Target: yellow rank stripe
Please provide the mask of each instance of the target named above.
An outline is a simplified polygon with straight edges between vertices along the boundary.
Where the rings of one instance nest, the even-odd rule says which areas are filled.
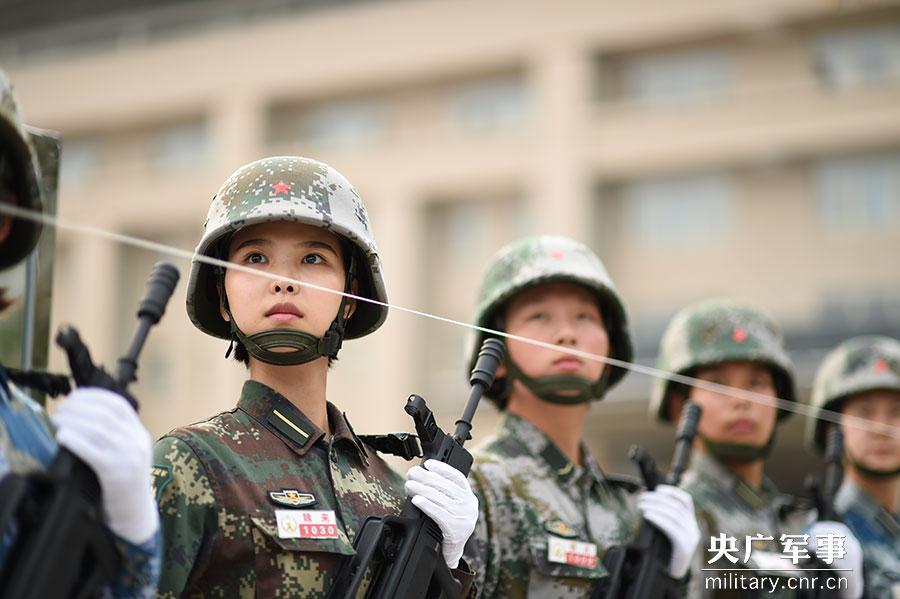
[[[288,425],[303,436],[306,440],[310,436],[304,431],[297,426],[286,417],[282,414],[276,409],[273,409],[273,413],[277,416]]]

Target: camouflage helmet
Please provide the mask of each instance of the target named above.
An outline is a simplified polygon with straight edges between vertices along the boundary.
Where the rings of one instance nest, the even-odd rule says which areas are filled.
[[[554,282],[571,282],[587,288],[596,294],[610,341],[609,357],[630,362],[633,357],[633,347],[624,306],[602,261],[585,245],[566,237],[545,235],[521,239],[499,250],[491,260],[482,279],[475,316],[475,324],[484,327],[494,327],[500,310],[509,299],[526,289]],[[507,398],[509,389],[504,378],[497,378],[485,395],[501,404]],[[471,346],[469,369],[473,368],[480,347],[486,337],[485,333],[477,333]],[[607,389],[619,382],[627,371],[614,366],[610,371]]]
[[[792,362],[784,348],[781,330],[770,315],[758,307],[733,300],[714,299],[700,302],[687,307],[673,317],[662,338],[657,368],[673,373],[690,375],[695,369],[728,361],[751,361],[764,363],[770,367],[778,397],[796,402]],[[672,381],[660,378],[655,383],[650,405],[650,415],[664,422],[671,422],[667,407],[673,390]],[[778,420],[787,417],[790,413],[779,409]]]
[[[42,203],[40,181],[41,177],[37,159],[30,135],[21,120],[15,100],[12,93],[12,86],[4,72],[0,69],[0,192],[6,185],[15,196],[18,207],[36,211],[42,211]],[[0,270],[13,266],[26,257],[36,245],[41,231],[41,224],[30,220],[19,219],[15,223],[5,241],[0,244]]]
[[[829,352],[818,369],[814,381],[811,402],[813,412],[807,420],[805,442],[810,449],[819,453],[824,453],[827,422],[819,418],[822,410],[840,411],[840,402],[849,396],[875,390],[892,390],[900,392],[900,341],[886,336],[860,336],[845,341]]]
[[[275,221],[290,221],[328,229],[346,240],[357,254],[358,295],[386,303],[387,299],[381,263],[364,204],[355,189],[345,177],[328,165],[308,158],[289,156],[264,158],[241,167],[226,180],[214,197],[204,224],[204,233],[194,253],[221,258],[226,250],[223,245],[233,232],[245,227]],[[231,339],[231,326],[221,315],[215,267],[193,260],[187,292],[187,312],[193,323],[203,332],[224,339]],[[344,338],[357,338],[375,331],[387,317],[387,307],[360,301],[353,315],[347,322]]]

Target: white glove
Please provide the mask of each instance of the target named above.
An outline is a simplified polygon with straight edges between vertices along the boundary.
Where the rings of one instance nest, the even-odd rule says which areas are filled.
[[[838,540],[843,536],[843,548],[845,552],[844,557],[838,557],[839,553],[833,555],[833,561],[830,565],[835,569],[848,570],[850,571],[836,573],[848,580],[847,589],[842,589],[841,596],[845,599],[861,599],[864,590],[863,569],[863,553],[859,541],[845,524],[834,521],[817,521],[809,529],[811,551],[822,559],[825,555],[820,555],[820,549],[824,554],[826,551],[827,539],[818,537],[825,537],[830,534]]]
[[[691,495],[678,487],[663,484],[657,486],[654,491],[647,491],[641,494],[638,501],[638,507],[645,520],[655,525],[670,541],[672,549],[668,570],[669,575],[676,580],[685,577],[700,540],[700,531],[697,523]]]
[[[140,545],[151,539],[159,527],[159,519],[151,485],[151,464],[152,440],[134,410],[124,398],[113,392],[99,388],[80,388],[71,393],[58,407],[52,417],[57,430],[56,438],[59,444],[68,449],[91,467],[99,480],[108,527],[119,537],[135,545]]]
[[[438,524],[443,536],[442,553],[449,568],[456,568],[463,553],[464,546],[474,530],[478,514],[478,500],[470,488],[467,478],[453,467],[432,459],[424,462],[424,466],[415,466],[408,471],[405,485],[406,493],[410,497],[413,504]]]

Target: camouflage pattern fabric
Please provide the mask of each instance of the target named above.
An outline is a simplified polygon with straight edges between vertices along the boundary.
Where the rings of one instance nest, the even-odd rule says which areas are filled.
[[[814,411],[812,417],[807,419],[806,442],[810,449],[820,454],[824,453],[826,426],[828,422],[817,418],[822,410],[840,410],[840,402],[849,396],[875,390],[891,390],[900,392],[900,341],[886,336],[860,336],[845,341],[829,352],[816,373],[812,392],[811,405]]]
[[[47,415],[43,408],[9,380],[4,370],[0,366],[0,478],[8,473],[25,474],[46,468],[56,454],[58,447],[53,437]],[[140,545],[135,545],[118,538],[113,539],[121,558],[121,567],[112,583],[101,591],[102,597],[143,598],[154,597],[160,569],[160,555],[161,537],[158,532],[155,537]],[[4,563],[11,544],[15,539],[16,531],[5,531],[0,542],[0,566]]]
[[[499,250],[492,259],[483,277],[476,308],[475,324],[484,327],[491,327],[499,309],[512,297],[525,289],[553,282],[568,282],[580,285],[594,292],[597,296],[610,342],[609,357],[630,362],[633,356],[633,348],[624,306],[603,263],[587,246],[566,237],[545,235],[521,239]],[[501,376],[484,395],[502,401],[509,393],[509,386]],[[474,365],[485,335],[477,332],[469,345],[469,373]],[[607,389],[619,382],[627,371],[615,366],[610,373]]]
[[[306,224],[330,230],[348,241],[357,252],[359,295],[386,303],[387,297],[381,263],[364,204],[355,189],[345,177],[328,165],[308,158],[289,156],[279,156],[262,159],[241,167],[224,182],[211,203],[201,239],[194,253],[221,258],[223,251],[222,244],[234,232],[242,228],[266,222],[288,221]],[[203,332],[224,339],[231,339],[231,329],[220,313],[215,268],[194,260],[192,265],[187,292],[187,311],[193,323]],[[386,319],[388,307],[360,301],[352,319],[347,321],[345,339],[361,337],[376,330]]]
[[[696,368],[731,361],[754,361],[766,364],[771,368],[778,398],[796,401],[792,363],[783,346],[783,337],[779,327],[772,317],[758,307],[733,300],[711,299],[688,306],[673,317],[662,338],[657,368],[679,374],[688,374]],[[671,422],[668,412],[668,404],[673,383],[661,378],[656,380],[650,404],[650,416],[664,422]],[[782,419],[791,413],[779,409],[778,419]]]
[[[497,433],[475,452],[475,463],[470,474],[470,482],[479,499],[480,511],[474,534],[467,545],[465,555],[476,574],[476,583],[484,597],[588,597],[600,578],[607,574],[600,560],[608,548],[632,540],[641,520],[636,507],[638,484],[608,478],[601,470],[586,448],[582,446],[583,466],[573,463],[534,425],[516,415],[505,413]],[[592,547],[597,551],[595,559],[570,560],[578,563],[555,562],[551,551],[571,541],[581,542],[581,548]]]
[[[171,431],[156,443],[154,451],[154,477],[164,535],[165,568],[160,583],[160,597],[326,597],[344,558],[354,554],[353,541],[367,517],[398,514],[404,499],[404,479],[358,439],[346,418],[332,403],[327,405],[328,417],[334,433],[330,441],[289,401],[266,385],[250,380],[245,382],[237,408],[205,421]]]
[[[708,455],[693,453],[691,467],[683,475],[681,487],[692,495],[701,531],[700,544],[692,572],[688,596],[692,599],[705,599],[735,596],[715,590],[715,572],[704,572],[701,568],[735,568],[740,567],[768,569],[773,559],[782,568],[792,567],[791,559],[781,559],[783,548],[779,541],[781,534],[801,534],[811,518],[810,510],[804,506],[797,505],[789,496],[780,493],[770,480],[765,479],[761,489],[755,490]],[[710,552],[713,537],[723,534],[737,539],[738,552],[731,554],[740,561],[734,563],[726,558],[716,558],[716,552]],[[774,593],[760,592],[759,597],[786,599],[795,597],[792,591],[783,589]],[[759,534],[773,540],[753,540],[748,561],[744,563],[746,539]],[[753,573],[748,571],[745,575],[753,578]],[[779,574],[771,571],[772,577]]]
[[[863,556],[865,587],[865,598],[870,599],[900,599],[900,514],[888,512],[871,497],[851,482],[845,479],[840,488],[835,499],[835,507],[839,517],[850,529],[859,541],[863,549]]]

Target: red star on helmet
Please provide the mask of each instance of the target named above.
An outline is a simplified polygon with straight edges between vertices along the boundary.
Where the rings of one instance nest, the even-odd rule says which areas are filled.
[[[748,335],[745,329],[741,327],[735,327],[732,333],[732,338],[734,342],[739,343],[743,343],[747,339]]]
[[[564,258],[564,253],[558,250],[552,250],[548,252],[548,256],[553,259],[556,260],[560,260]]]
[[[874,369],[877,372],[882,373],[887,371],[887,363],[884,358],[880,358],[875,362]]]
[[[278,183],[270,185],[272,189],[274,195],[287,195],[290,191],[293,185],[280,181]]]

